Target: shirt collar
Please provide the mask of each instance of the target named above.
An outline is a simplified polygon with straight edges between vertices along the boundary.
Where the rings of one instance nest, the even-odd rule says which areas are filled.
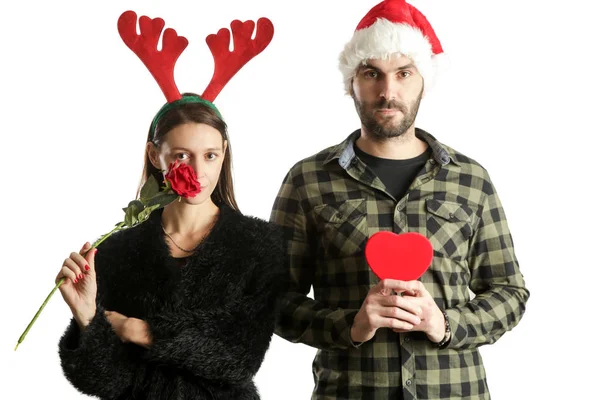
[[[360,136],[361,131],[358,129],[352,133],[342,142],[332,148],[329,154],[325,159],[324,164],[328,164],[337,158],[341,168],[347,169],[355,159],[354,143]],[[437,140],[435,137],[422,129],[416,128],[416,136],[427,143],[432,150],[433,159],[440,165],[445,166],[451,162],[460,167],[460,165],[457,161],[455,153]]]

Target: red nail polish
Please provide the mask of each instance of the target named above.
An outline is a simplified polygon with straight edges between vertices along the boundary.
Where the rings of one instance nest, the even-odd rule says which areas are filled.
[[[89,271],[90,269],[89,265],[86,265],[85,268],[86,271]]]
[[[73,282],[76,284],[78,280],[76,277]]]
[[[79,274],[78,278],[79,280],[83,279],[83,274]]]
[[[94,253],[95,255],[98,251],[97,247],[96,249],[95,247],[95,253]]]

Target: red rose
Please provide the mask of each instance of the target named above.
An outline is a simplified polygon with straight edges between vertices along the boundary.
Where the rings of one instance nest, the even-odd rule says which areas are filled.
[[[169,170],[165,177],[169,182],[174,192],[180,196],[185,197],[183,198],[193,197],[200,193],[200,185],[194,170],[188,164],[179,164],[177,160],[176,162],[169,165]]]

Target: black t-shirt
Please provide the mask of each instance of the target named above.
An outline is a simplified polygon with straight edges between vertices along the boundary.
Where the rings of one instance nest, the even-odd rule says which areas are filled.
[[[186,256],[182,257],[172,257],[170,258],[174,261],[174,265],[177,267],[184,267],[187,263],[189,260],[191,256]]]
[[[428,147],[426,151],[420,155],[414,158],[401,160],[387,159],[376,157],[362,151],[354,143],[354,150],[358,158],[366,164],[384,184],[388,193],[392,195],[395,199],[399,199],[406,194],[410,186],[431,155],[431,149]]]

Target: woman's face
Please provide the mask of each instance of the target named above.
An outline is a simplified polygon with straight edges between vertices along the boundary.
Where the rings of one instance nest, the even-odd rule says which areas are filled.
[[[151,143],[146,146],[150,159],[154,166],[166,172],[170,164],[176,161],[190,166],[194,169],[201,187],[201,192],[194,197],[181,199],[191,204],[201,204],[210,198],[218,182],[227,146],[227,142],[223,140],[221,133],[216,129],[205,124],[195,123],[185,123],[174,128],[166,134],[163,142],[158,148]]]

